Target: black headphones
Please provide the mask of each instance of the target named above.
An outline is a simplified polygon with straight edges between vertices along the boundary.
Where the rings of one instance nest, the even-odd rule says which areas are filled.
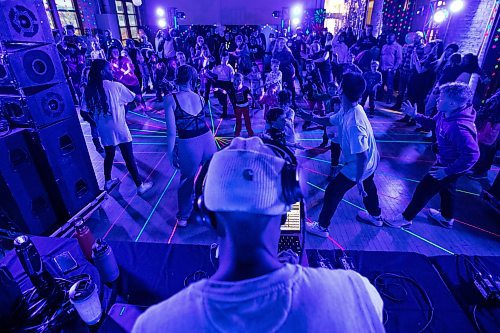
[[[286,161],[281,171],[282,193],[286,204],[290,206],[301,200],[303,196],[299,181],[299,170],[296,157],[294,155],[288,148],[268,139],[261,138],[266,146],[270,148],[275,154],[278,157]],[[211,225],[215,229],[216,227],[215,213],[206,208],[203,193],[206,175],[207,174],[211,159],[210,158],[202,167],[194,185],[195,187],[195,196],[193,214],[198,222],[202,224],[206,224]],[[286,214],[284,214],[282,218],[282,225],[286,220]]]

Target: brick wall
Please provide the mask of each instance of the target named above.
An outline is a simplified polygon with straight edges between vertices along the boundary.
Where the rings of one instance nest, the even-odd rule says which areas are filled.
[[[446,36],[445,43],[456,42],[460,47],[461,54],[470,53],[479,54],[479,64],[482,65],[486,46],[491,35],[490,33],[486,38],[485,33],[491,12],[496,0],[466,0],[464,9],[459,13],[454,14],[450,19],[450,24],[446,35],[440,33],[440,36]],[[478,84],[478,78],[474,76],[469,84],[474,92]]]
[[[454,14],[450,19],[450,23],[447,34],[446,33],[445,43],[455,42],[460,45],[461,53],[472,53],[477,54],[483,42],[483,38],[488,18],[496,0],[465,0],[465,8],[459,13]],[[446,26],[444,23],[439,36],[444,38]],[[488,40],[484,40],[485,45]]]

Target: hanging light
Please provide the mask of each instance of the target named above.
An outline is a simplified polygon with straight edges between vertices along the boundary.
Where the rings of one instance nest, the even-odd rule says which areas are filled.
[[[443,22],[447,19],[448,15],[448,11],[446,10],[439,10],[437,11],[436,11],[433,17],[433,20],[437,23],[439,24]]]
[[[138,7],[139,6],[143,5],[142,4],[142,0],[132,0],[133,5]]]
[[[165,28],[167,26],[167,22],[165,18],[160,18],[157,22],[159,28]]]
[[[450,5],[450,7],[449,8],[452,13],[456,13],[460,11],[464,8],[465,5],[463,1],[461,0],[454,0]]]
[[[302,4],[298,4],[294,6],[291,11],[293,16],[298,17],[302,16],[304,10]]]
[[[156,10],[156,15],[159,17],[164,17],[165,15],[165,10],[163,8],[159,7]],[[139,0],[141,1],[143,0]]]

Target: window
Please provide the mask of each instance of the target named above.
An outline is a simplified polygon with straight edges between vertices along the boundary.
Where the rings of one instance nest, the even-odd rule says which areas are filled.
[[[54,18],[54,14],[52,6],[49,0],[43,0],[45,10],[47,13],[49,24],[52,30],[57,29]]]
[[[326,19],[325,21],[325,25],[328,29],[332,33],[339,30],[340,28],[344,26],[345,22],[345,17],[348,8],[344,1],[345,0],[326,0],[324,7],[327,13]]]
[[[121,38],[123,42],[127,39],[132,38],[137,38],[138,32],[138,23],[137,14],[134,6],[132,2],[127,0],[119,0],[115,1],[118,18],[119,25],[120,29]]]
[[[61,23],[63,28],[67,25],[73,25],[75,28],[75,32],[78,36],[82,34],[80,22],[77,14],[77,10],[73,1],[74,0],[55,0],[56,7],[58,12]]]

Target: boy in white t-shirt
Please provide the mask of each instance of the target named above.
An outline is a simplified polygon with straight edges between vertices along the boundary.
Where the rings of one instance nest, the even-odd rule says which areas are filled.
[[[234,109],[236,106],[236,101],[235,90],[232,82],[234,78],[235,72],[233,68],[229,63],[229,56],[226,52],[221,55],[221,64],[215,67],[213,71],[214,74],[217,75],[217,79],[214,84],[214,88],[216,88],[215,93],[214,93],[222,107],[222,113],[221,117],[226,119],[227,115],[227,99],[228,95]]]
[[[373,180],[375,171],[379,161],[379,156],[372,128],[362,106],[357,103],[364,93],[366,84],[362,75],[358,73],[347,73],[343,75],[340,92],[341,96],[341,110],[330,117],[313,117],[306,113],[302,114],[303,118],[325,126],[337,126],[339,141],[342,153],[340,162],[343,166],[340,171],[328,185],[325,191],[324,201],[318,222],[306,222],[306,230],[311,233],[324,238],[329,236],[328,228],[338,205],[347,191],[356,185],[367,211],[358,211],[358,218],[377,226],[382,226],[384,222],[381,213],[376,185]]]

